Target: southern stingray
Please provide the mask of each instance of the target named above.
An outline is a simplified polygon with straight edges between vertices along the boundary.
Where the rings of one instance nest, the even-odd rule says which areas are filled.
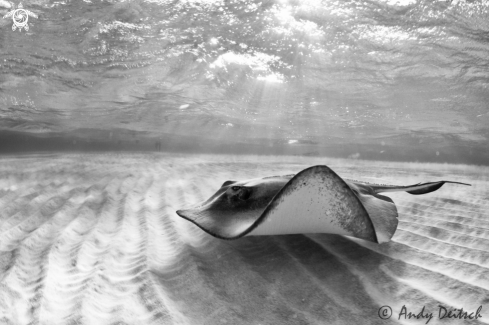
[[[450,183],[466,185],[470,184],[448,181],[431,182],[405,186],[385,185],[373,184],[343,179],[327,166],[320,165],[307,168],[295,175],[276,176],[237,181],[225,181],[217,192],[208,199],[192,207],[176,211],[178,215],[192,222],[211,235],[223,239],[236,239],[244,236],[313,233],[324,233],[345,235],[379,243],[388,242],[395,233],[398,223],[398,214],[394,202],[388,197],[378,194],[384,192],[405,191],[414,195],[426,194],[438,190],[444,183]]]

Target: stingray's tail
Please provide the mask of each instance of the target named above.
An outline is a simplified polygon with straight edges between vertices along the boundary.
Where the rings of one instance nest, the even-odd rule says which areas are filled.
[[[411,194],[416,195],[426,194],[437,190],[441,187],[446,183],[459,184],[464,185],[471,186],[471,184],[461,183],[462,182],[444,181],[440,181],[436,182],[420,183],[413,185],[404,186],[382,185],[375,185],[371,184],[372,189],[375,193],[388,192],[404,191]]]

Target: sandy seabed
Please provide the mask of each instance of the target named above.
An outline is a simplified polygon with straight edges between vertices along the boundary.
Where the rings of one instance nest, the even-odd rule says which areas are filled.
[[[0,157],[0,324],[336,324],[425,324],[428,319],[410,319],[402,310],[418,315],[424,306],[424,315],[434,314],[428,324],[489,324],[489,168],[459,165],[373,162],[319,158],[209,155],[127,154],[46,154]],[[294,173],[317,164],[326,164],[343,177],[374,182],[404,185],[427,181],[448,180],[472,183],[472,187],[448,184],[436,192],[421,196],[398,193],[388,194],[397,203],[400,223],[392,242],[380,245],[336,235],[325,234],[248,237],[233,241],[219,240],[205,233],[196,226],[176,215],[175,210],[205,199],[216,191],[224,181]],[[439,306],[450,309],[463,308],[470,313],[482,306],[481,318],[471,320],[439,318]],[[381,306],[389,306],[393,315],[384,321],[378,314]],[[379,315],[387,318],[384,309]]]

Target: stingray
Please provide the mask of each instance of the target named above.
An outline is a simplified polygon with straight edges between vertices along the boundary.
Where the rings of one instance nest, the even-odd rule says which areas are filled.
[[[208,199],[194,206],[176,211],[179,216],[190,221],[211,235],[223,239],[237,239],[244,236],[319,233],[338,234],[362,239],[377,243],[389,242],[396,230],[398,223],[398,212],[392,199],[378,193],[402,191],[415,195],[426,194],[437,190],[446,183],[469,185],[464,183],[448,181],[431,182],[405,186],[381,185],[343,179],[327,166],[321,165],[307,168],[295,175],[276,176],[237,181],[225,181],[217,192]]]

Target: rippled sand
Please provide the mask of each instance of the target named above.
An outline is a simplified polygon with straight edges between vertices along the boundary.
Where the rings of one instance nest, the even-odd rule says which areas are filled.
[[[423,306],[435,316],[428,324],[462,324],[464,320],[438,319],[438,305],[474,311],[482,304],[482,317],[467,324],[489,323],[489,213],[488,168],[432,164],[382,163],[313,158],[238,156],[194,156],[159,154],[70,154],[64,155],[3,156],[0,160],[0,324],[398,324],[425,324],[426,320],[397,318],[404,304],[411,313],[418,314]],[[234,241],[217,240],[175,214],[176,209],[208,197],[225,181],[292,173],[315,164],[327,164],[342,176],[366,181],[401,184],[440,180],[449,180],[473,183],[472,187],[448,185],[433,193],[421,196],[398,193],[391,194],[399,209],[400,223],[392,242],[379,245],[335,235],[300,235],[249,237]],[[394,313],[389,320],[380,320],[378,310],[388,304]]]

